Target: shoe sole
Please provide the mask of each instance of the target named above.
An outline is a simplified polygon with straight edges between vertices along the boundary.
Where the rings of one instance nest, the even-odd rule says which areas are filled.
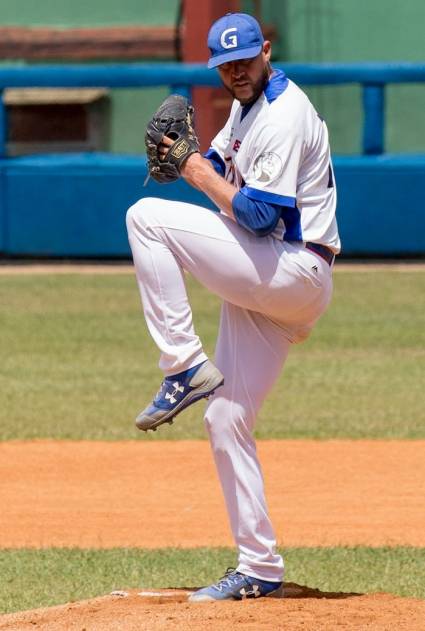
[[[185,397],[177,406],[159,419],[149,421],[149,419],[142,419],[134,424],[142,431],[156,430],[162,424],[167,423],[172,424],[175,417],[190,405],[204,398],[207,398],[215,393],[216,389],[224,384],[224,379],[222,376],[220,381],[215,384],[213,378],[206,379],[205,383],[201,386],[199,386]]]

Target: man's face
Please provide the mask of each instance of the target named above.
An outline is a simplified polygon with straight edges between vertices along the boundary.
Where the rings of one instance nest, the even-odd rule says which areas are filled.
[[[270,74],[270,66],[269,64],[271,52],[270,42],[265,41],[263,45],[263,51],[257,56],[250,59],[243,59],[222,64],[217,67],[224,86],[232,95],[236,99],[243,105],[247,104],[256,100],[263,90]]]

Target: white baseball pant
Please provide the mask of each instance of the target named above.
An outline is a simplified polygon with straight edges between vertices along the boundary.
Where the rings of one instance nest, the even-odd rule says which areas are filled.
[[[281,581],[283,576],[283,559],[276,551],[276,537],[268,515],[261,468],[257,457],[253,429],[261,405],[281,371],[291,343],[304,340],[330,301],[332,290],[332,271],[327,262],[301,244],[282,242],[272,237],[256,237],[226,216],[192,204],[145,197],[131,207],[127,214],[127,227],[147,326],[161,353],[159,365],[165,375],[175,374],[206,360],[201,341],[194,330],[183,270],[187,270],[207,288],[223,300],[215,361],[224,376],[225,383],[208,402],[205,417],[208,433],[230,520],[233,536],[239,551],[238,571],[267,581]]]

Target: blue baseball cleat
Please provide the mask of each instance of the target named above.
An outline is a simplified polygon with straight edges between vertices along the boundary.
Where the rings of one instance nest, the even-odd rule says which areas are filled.
[[[224,383],[223,374],[207,359],[200,364],[180,373],[165,378],[157,395],[152,403],[138,415],[135,422],[137,427],[142,430],[156,430],[157,427],[166,422],[172,423],[172,419],[179,413],[193,403],[214,393],[215,389]]]
[[[236,600],[251,599],[261,597],[274,597],[278,598],[283,597],[283,582],[269,582],[245,575],[232,568],[228,568],[225,574],[217,583],[194,592],[188,599],[191,602],[207,602],[221,600]]]

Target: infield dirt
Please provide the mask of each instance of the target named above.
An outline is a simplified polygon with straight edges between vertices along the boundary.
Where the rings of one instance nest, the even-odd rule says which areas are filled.
[[[400,598],[386,594],[362,595],[330,593],[326,594],[289,584],[287,598],[281,599],[261,599],[257,601],[193,604],[187,602],[187,592],[164,590],[164,595],[140,596],[134,591],[123,597],[108,596],[61,606],[7,615],[0,618],[0,631],[26,631],[37,629],[45,631],[227,631],[235,629],[246,631],[334,631],[338,629],[385,631],[423,631],[425,627],[425,601]]]
[[[0,444],[0,526],[2,546],[11,548],[56,546],[88,548],[133,547],[155,548],[160,547],[233,546],[224,506],[208,443],[204,441],[154,441],[98,442],[45,440],[30,442],[11,441]],[[258,449],[264,472],[268,501],[279,544],[284,546],[393,545],[425,546],[425,441],[271,440],[258,442]]]
[[[0,528],[4,548],[66,546],[105,548],[119,546],[137,546],[151,548],[170,546],[188,547],[233,545],[207,441],[79,442],[46,440],[31,442],[5,442],[0,445]],[[425,476],[424,441],[259,441],[258,448],[264,468],[268,501],[280,544],[287,546],[388,545],[425,546]],[[186,603],[187,593],[177,589],[142,595],[132,590],[124,596],[109,596],[61,606],[0,616],[0,631],[24,631],[37,628],[46,631],[125,631],[164,630],[219,631],[231,629],[332,631],[336,629],[425,631],[425,601],[397,597],[386,594],[325,594],[319,591],[287,584],[285,599],[265,599],[255,602],[197,605]]]

